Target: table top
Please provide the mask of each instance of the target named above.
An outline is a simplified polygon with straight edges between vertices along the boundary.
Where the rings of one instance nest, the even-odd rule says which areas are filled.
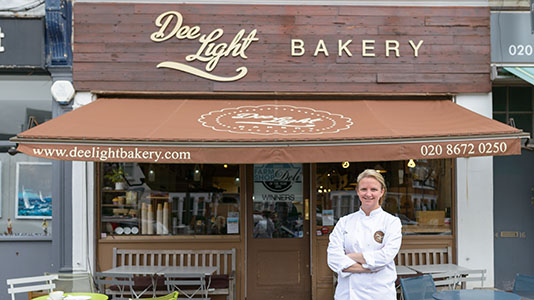
[[[165,267],[161,266],[120,266],[114,268],[103,271],[102,273],[128,274],[143,275],[151,275],[158,274],[158,271],[162,270]]]
[[[515,291],[514,293],[528,299],[534,299],[534,291]]]
[[[428,274],[437,273],[444,273],[448,272],[461,273],[463,272],[468,273],[475,271],[474,270],[466,268],[453,264],[435,264],[433,265],[423,265],[409,266],[409,268],[414,270],[420,273]]]
[[[210,275],[214,273],[217,269],[217,267],[192,267],[184,266],[186,267],[178,266],[121,266],[115,268],[109,269],[102,272],[103,273],[127,274],[144,275],[152,275],[177,274],[196,274],[201,273],[206,275]]]
[[[489,290],[482,290],[476,289],[474,290],[450,290],[437,292],[433,294],[433,298],[440,300],[519,300],[522,298],[518,295],[501,291]]]
[[[65,296],[65,300],[68,300],[67,296],[71,295],[72,296],[88,296],[92,297],[89,299],[94,300],[106,300],[109,298],[106,295],[97,293],[65,293],[64,296]],[[33,298],[33,300],[48,300],[49,298],[49,296],[48,295],[44,295],[36,298]]]
[[[170,267],[166,267],[158,272],[157,274],[196,274],[201,273],[205,275],[210,275],[216,272],[217,271],[217,267],[188,267],[172,266],[168,266]]]
[[[405,266],[399,265],[397,266],[396,267],[396,271],[398,276],[411,275],[416,275],[417,273],[417,272],[410,268]]]

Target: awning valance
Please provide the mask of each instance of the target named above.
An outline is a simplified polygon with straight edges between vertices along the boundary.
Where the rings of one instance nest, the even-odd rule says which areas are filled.
[[[250,163],[366,161],[447,158],[520,154],[521,138],[527,138],[528,134],[499,122],[477,114],[446,100],[323,100],[283,100],[211,100],[103,98],[19,134],[10,140],[18,143],[18,150],[32,156],[64,160],[172,163]]]
[[[534,68],[530,67],[504,67],[505,70],[526,81],[534,85]]]

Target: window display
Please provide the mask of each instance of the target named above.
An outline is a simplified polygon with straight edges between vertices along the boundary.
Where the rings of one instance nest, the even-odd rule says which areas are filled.
[[[114,235],[216,235],[239,234],[238,225],[239,219],[240,189],[239,166],[235,165],[191,164],[148,164],[126,163],[106,163],[102,165],[103,171],[101,198],[101,236]]]
[[[452,182],[452,160],[430,160],[371,162],[317,164],[317,205],[316,209],[318,232],[327,233],[341,217],[358,210],[360,205],[356,190],[356,176],[365,169],[376,169],[384,176],[387,186],[387,194],[381,206],[384,210],[400,218],[403,225],[403,234],[451,234]]]
[[[253,201],[254,217],[253,238],[303,238],[303,213],[304,209],[303,192],[302,164],[280,163],[274,164],[254,164],[254,190]]]

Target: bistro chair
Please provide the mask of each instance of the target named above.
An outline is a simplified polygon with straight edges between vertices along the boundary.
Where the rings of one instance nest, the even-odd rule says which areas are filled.
[[[100,292],[106,294],[111,295],[113,300],[128,300],[132,298],[138,298],[138,296],[134,290],[134,283],[133,274],[127,274],[103,273],[97,272],[95,275],[95,281],[97,285]]]
[[[453,272],[444,272],[440,273],[434,273],[429,275],[432,276],[433,281],[436,288],[446,287],[448,289],[456,289],[460,282],[459,280],[459,276],[457,273]]]
[[[95,285],[92,277],[90,273],[84,273],[45,273],[45,275],[56,275],[59,277],[53,281],[56,286],[56,290],[64,291],[66,293],[71,293],[73,292],[78,293],[82,292],[93,293],[96,291]]]
[[[401,278],[400,281],[402,291],[403,299],[406,300],[434,300],[433,295],[437,290],[431,275],[426,274],[421,276],[405,278]]]
[[[45,290],[50,293],[55,289],[55,285],[52,281],[58,279],[57,275],[47,275],[43,276],[25,277],[21,278],[7,279],[8,292],[11,296],[11,300],[15,300],[15,294],[20,293],[25,293]]]
[[[534,292],[534,276],[527,275],[521,274],[516,274],[516,275],[513,288],[513,293],[520,292]]]
[[[175,292],[170,293],[170,294],[154,298],[143,298],[143,300],[177,300],[178,298],[179,293],[175,291]],[[132,300],[134,299],[129,299]]]
[[[209,283],[205,274],[197,274],[177,273],[175,274],[165,274],[165,284],[169,292],[174,290],[178,292],[185,297],[180,299],[208,299],[208,289]],[[201,298],[194,298],[198,296]]]

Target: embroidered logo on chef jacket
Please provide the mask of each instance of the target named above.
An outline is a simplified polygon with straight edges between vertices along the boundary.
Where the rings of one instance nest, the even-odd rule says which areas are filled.
[[[378,231],[374,233],[374,239],[376,242],[381,244],[383,240],[385,234],[381,231]]]

